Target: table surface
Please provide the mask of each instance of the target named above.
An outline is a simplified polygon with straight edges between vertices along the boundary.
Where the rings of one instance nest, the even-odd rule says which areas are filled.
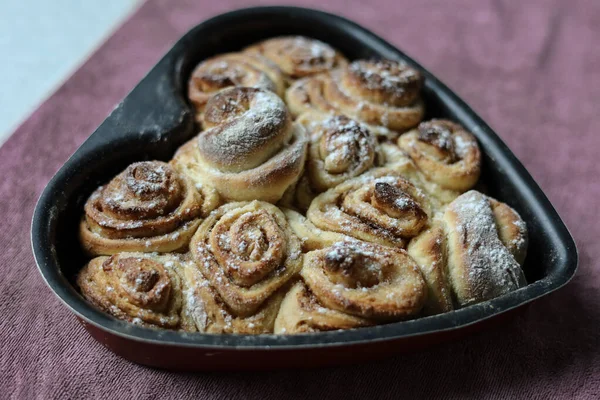
[[[377,363],[312,371],[277,371],[269,373],[178,374],[145,368],[122,360],[91,339],[45,285],[34,265],[28,235],[34,203],[50,177],[170,46],[191,26],[215,14],[249,4],[245,1],[149,0],[53,95],[0,147],[0,216],[3,224],[0,233],[0,392],[12,398],[216,398],[401,398],[600,398],[600,248],[599,244],[600,182],[598,175],[600,75],[600,3],[596,0],[465,1],[423,0],[304,0],[302,4],[343,14],[371,29],[413,56],[462,96],[500,134],[545,191],[573,233],[580,251],[580,269],[572,282],[563,289],[539,301],[503,327],[422,352],[399,356]]]

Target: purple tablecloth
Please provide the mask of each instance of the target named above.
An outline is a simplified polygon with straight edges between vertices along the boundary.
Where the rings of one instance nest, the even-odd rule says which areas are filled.
[[[497,130],[543,188],[571,230],[580,249],[580,268],[574,280],[564,289],[534,304],[523,314],[499,329],[423,352],[399,356],[380,363],[314,371],[240,374],[175,374],[136,366],[114,355],[93,340],[46,287],[37,270],[30,250],[29,231],[34,203],[49,178],[161,56],[191,26],[217,13],[248,5],[247,1],[150,0],[61,88],[31,116],[0,149],[0,221],[0,398],[21,398],[171,398],[343,398],[429,398],[433,396],[487,398],[517,397],[538,398],[598,398],[600,394],[600,220],[600,171],[597,160],[600,149],[600,46],[600,3],[596,1],[413,1],[307,0],[301,4],[339,12],[366,26],[412,55],[456,91]]]

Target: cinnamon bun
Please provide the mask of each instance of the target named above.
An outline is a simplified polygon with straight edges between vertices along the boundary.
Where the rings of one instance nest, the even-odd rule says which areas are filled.
[[[269,90],[282,97],[285,89],[285,84],[280,70],[270,61],[259,55],[251,55],[239,53],[229,53],[210,58],[200,63],[193,71],[188,84],[188,96],[196,111],[196,120],[201,123],[204,109],[209,99],[217,93],[227,88],[234,87],[252,87],[265,90]]]
[[[395,138],[399,133],[415,126],[423,119],[424,107],[420,95],[423,79],[420,72],[402,63],[389,60],[374,61],[358,60],[345,67],[337,69],[323,75],[302,80],[295,83],[286,91],[286,97],[292,113],[296,116],[304,112],[315,110],[328,113],[341,113],[366,124],[378,136],[385,138]]]
[[[86,252],[92,255],[108,255],[120,252],[161,252],[184,251],[204,216],[219,205],[219,197],[215,190],[203,185],[196,185],[187,177],[179,173],[168,164],[157,161],[133,163],[106,185],[98,188],[85,203],[85,214],[80,224],[80,240]]]
[[[395,171],[381,168],[347,181],[317,196],[311,204],[307,216],[314,225],[321,229],[340,233],[366,241],[394,247],[404,247],[409,239],[417,235],[425,226],[431,214],[431,207],[426,197],[422,191]]]
[[[226,200],[260,200],[275,202],[281,198],[285,191],[297,181],[303,170],[306,157],[307,141],[305,130],[301,125],[292,121],[285,105],[274,93],[253,88],[231,88],[222,91],[210,99],[206,107],[204,117],[205,130],[178,150],[172,162],[175,167],[191,178],[194,182],[214,186]]]
[[[514,210],[476,191],[468,191],[449,204],[443,217],[444,229],[447,239],[447,263],[448,277],[457,302],[461,307],[491,299],[515,290],[526,285],[526,280],[520,264],[524,258],[524,250],[527,240],[527,234],[524,222]]]
[[[458,124],[447,120],[439,120],[435,119],[419,124],[418,129],[407,132],[398,139],[398,145],[409,154],[426,178],[444,189],[454,190],[463,192],[473,187],[477,182],[481,173],[481,154],[475,137]]]
[[[331,309],[363,318],[384,321],[392,321],[410,318],[419,314],[427,298],[427,286],[414,260],[403,250],[355,240],[334,243],[331,247],[306,253],[301,274],[309,288],[321,304]]]
[[[300,36],[284,36],[265,40],[249,47],[244,52],[248,54],[259,54],[270,60],[277,65],[284,74],[288,82],[304,77],[318,74],[347,64],[347,60],[337,51],[329,45],[318,40]]]
[[[176,255],[162,255],[139,253],[119,253],[108,257],[104,256],[95,258],[88,263],[80,272],[77,277],[77,283],[84,297],[101,310],[112,315],[117,318],[143,326],[170,329],[178,329],[180,325],[180,313],[182,305],[181,280],[176,271],[182,262],[181,257]]]
[[[235,315],[245,317],[254,314],[273,294],[298,273],[302,263],[301,244],[300,239],[293,233],[283,212],[270,203],[255,201],[247,202],[230,203],[220,207],[204,220],[192,240],[190,247],[194,262],[222,298],[224,302]]]
[[[184,285],[183,294],[183,306],[181,314],[182,322],[182,329],[189,332],[195,332],[219,334],[227,333],[242,334],[253,334],[272,333],[276,317],[285,293],[281,288],[267,298],[255,312],[246,316],[240,316],[233,311],[222,298],[218,292],[202,274],[197,265],[192,262],[187,262],[181,270]]]
[[[314,112],[302,114],[296,121],[305,127],[309,137],[308,154],[304,176],[295,188],[295,206],[302,210],[306,210],[315,196],[350,179],[360,175],[377,164],[382,163],[382,155],[375,135],[365,126],[343,115],[330,115]]]
[[[286,294],[274,324],[274,334],[291,334],[317,332],[345,329],[350,329],[371,326],[375,323],[370,320],[345,313],[332,309],[323,306],[309,289],[303,281],[297,281]]]

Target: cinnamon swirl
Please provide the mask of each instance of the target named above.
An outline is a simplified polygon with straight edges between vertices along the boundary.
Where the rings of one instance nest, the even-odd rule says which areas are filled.
[[[427,287],[415,262],[403,250],[355,240],[336,243],[328,248],[312,251],[305,255],[301,274],[308,286],[319,302],[332,309],[358,317],[383,321],[401,320],[416,316],[424,306],[427,296]]]
[[[92,255],[108,255],[124,251],[157,252],[185,251],[191,238],[199,225],[202,218],[219,205],[219,197],[215,190],[203,185],[194,185],[190,179],[174,170],[169,164],[157,161],[133,163],[106,185],[99,188],[94,192],[85,204],[85,215],[80,224],[80,240],[86,252]]]
[[[117,318],[143,326],[170,329],[178,329],[180,325],[180,314],[182,303],[181,281],[176,271],[182,262],[181,256],[172,255],[160,255],[140,253],[120,253],[107,257],[99,257],[92,260],[81,270],[77,278],[77,283],[84,297],[101,310],[110,314]]]
[[[348,314],[332,309],[323,306],[308,288],[304,282],[298,281],[291,288],[286,295],[282,303],[274,325],[274,334],[291,334],[317,332],[356,328],[370,326],[375,323],[367,319]]]
[[[196,119],[201,123],[204,109],[209,99],[217,93],[224,89],[237,86],[242,87],[252,87],[275,92],[278,96],[283,96],[285,88],[282,74],[279,69],[268,60],[258,55],[250,55],[239,53],[230,53],[219,55],[201,62],[194,70],[188,83],[188,96],[196,110]]]
[[[463,192],[473,187],[478,181],[481,171],[481,154],[475,137],[458,124],[447,120],[439,120],[435,119],[419,124],[418,129],[407,132],[398,139],[398,145],[409,154],[426,178],[443,188]]]
[[[244,317],[254,314],[277,290],[298,273],[302,263],[301,242],[291,229],[283,212],[270,203],[254,201],[248,202],[229,203],[215,210],[201,225],[192,240],[190,247],[194,262],[215,289],[232,312],[237,316]]]
[[[359,239],[371,242],[394,247],[404,247],[408,239],[417,235],[425,226],[431,214],[431,207],[423,192],[395,171],[381,168],[347,181],[317,196],[311,204],[307,216],[314,225],[323,230],[337,232]]]
[[[239,316],[225,303],[217,291],[203,275],[194,262],[187,262],[181,270],[184,285],[182,316],[182,329],[191,332],[197,332],[219,334],[227,333],[242,334],[252,334],[273,333],[274,322],[285,293],[281,288],[270,296],[253,314],[246,316]]]
[[[176,168],[186,174],[195,182],[212,186],[227,200],[260,200],[275,202],[280,199],[285,191],[297,181],[303,170],[306,157],[307,141],[305,130],[301,125],[292,122],[284,103],[274,93],[253,88],[231,88],[222,91],[210,99],[206,107],[204,117],[205,130],[178,150],[172,162]]]
[[[308,155],[304,176],[295,189],[295,206],[302,210],[308,209],[311,201],[316,195],[345,181],[360,175],[382,161],[382,155],[375,135],[365,126],[343,115],[328,115],[315,112],[302,114],[296,121],[305,127],[309,136]]]
[[[347,64],[346,59],[337,51],[327,44],[315,39],[299,36],[284,36],[265,40],[249,47],[244,51],[249,54],[259,54],[275,63],[283,72],[288,82],[304,77],[322,73]]]
[[[332,105],[341,112],[352,117],[371,125],[384,127],[394,131],[401,131],[414,126],[420,122],[424,113],[424,107],[420,97],[420,93],[423,82],[423,78],[420,72],[402,63],[389,60],[370,61],[360,60],[353,62],[345,68],[332,72],[325,84],[324,91],[325,96]]]

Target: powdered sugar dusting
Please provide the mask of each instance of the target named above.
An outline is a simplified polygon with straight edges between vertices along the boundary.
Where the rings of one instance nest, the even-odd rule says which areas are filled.
[[[509,251],[500,241],[492,211],[489,202],[485,196],[475,191],[470,191],[457,198],[449,207],[449,212],[455,212],[457,219],[456,231],[461,239],[461,245],[465,247],[464,261],[468,268],[469,274],[468,278],[472,288],[472,297],[486,299],[493,298],[516,289],[526,284],[525,278],[519,265]]]
[[[222,92],[211,99],[207,106],[205,119],[209,119],[218,125],[201,133],[198,138],[199,148],[202,154],[214,164],[233,171],[249,169],[261,164],[273,153],[256,151],[268,145],[279,142],[279,147],[283,146],[288,138],[284,130],[288,116],[285,104],[278,96],[270,92],[257,90],[251,91],[247,88],[237,88]],[[274,145],[272,150],[277,152],[278,146]]]

